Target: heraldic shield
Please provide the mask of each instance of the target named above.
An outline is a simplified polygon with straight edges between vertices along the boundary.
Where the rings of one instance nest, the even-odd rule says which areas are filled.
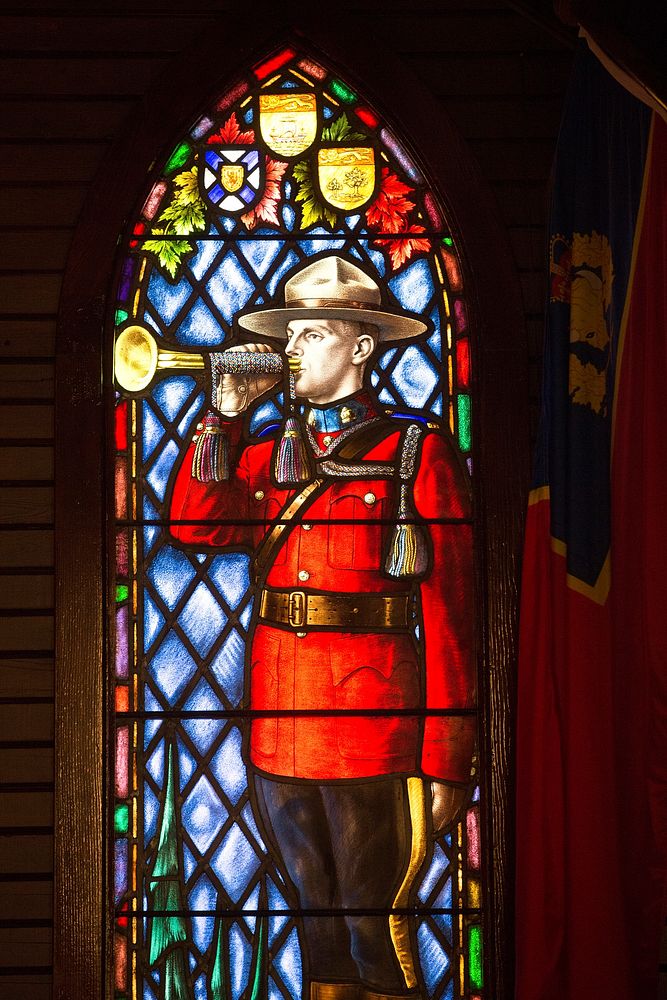
[[[356,210],[368,202],[373,195],[375,187],[375,159],[373,147],[331,147],[318,150],[318,177],[320,190],[324,199],[333,206],[346,212]]]
[[[317,100],[315,94],[281,93],[260,95],[259,99],[261,136],[269,149],[284,159],[299,155],[309,148],[317,136],[318,128]]]
[[[255,147],[206,145],[201,151],[200,156],[204,161],[203,168],[200,172],[202,195],[217,211],[233,214],[246,211],[260,199],[265,183],[265,159]]]

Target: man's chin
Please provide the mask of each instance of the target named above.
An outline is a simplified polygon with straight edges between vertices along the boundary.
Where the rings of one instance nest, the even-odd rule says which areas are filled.
[[[310,392],[315,391],[315,387],[309,383],[308,377],[304,378],[306,371],[302,369],[295,374],[294,384],[296,397],[302,399],[307,399]]]

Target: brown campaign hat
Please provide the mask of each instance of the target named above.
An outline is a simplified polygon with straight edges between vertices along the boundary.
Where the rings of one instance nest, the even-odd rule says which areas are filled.
[[[428,330],[428,324],[422,320],[404,313],[388,311],[381,303],[380,286],[364,270],[346,259],[332,255],[315,260],[290,277],[285,285],[285,307],[249,312],[238,317],[238,325],[243,329],[259,334],[287,339],[286,327],[290,320],[312,318],[351,320],[373,324],[378,328],[380,341],[394,341],[416,337]]]

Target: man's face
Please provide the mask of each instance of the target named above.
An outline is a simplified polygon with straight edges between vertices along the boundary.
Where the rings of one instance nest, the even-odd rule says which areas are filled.
[[[287,327],[288,342],[285,351],[288,357],[299,357],[300,368],[295,381],[297,395],[314,403],[327,403],[354,393],[361,387],[365,363],[373,348],[373,340],[362,333],[360,325],[342,320],[314,318],[291,321]]]

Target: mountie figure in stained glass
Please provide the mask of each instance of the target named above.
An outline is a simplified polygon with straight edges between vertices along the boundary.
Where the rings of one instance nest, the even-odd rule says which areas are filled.
[[[466,468],[449,435],[424,418],[386,411],[374,397],[368,376],[376,350],[428,334],[428,321],[386,305],[377,279],[348,258],[324,252],[293,270],[284,284],[284,306],[254,308],[237,316],[238,327],[262,341],[236,345],[233,350],[257,355],[278,342],[290,365],[283,422],[250,439],[244,417],[282,377],[269,371],[226,374],[211,356],[211,404],[180,462],[171,493],[171,533],[178,544],[200,552],[241,549],[252,553],[255,585],[254,607],[246,658],[246,702],[251,718],[244,748],[256,818],[301,911],[300,931],[304,962],[304,996],[317,1000],[354,1000],[427,995],[417,960],[416,928],[404,912],[415,903],[416,885],[430,858],[429,838],[451,826],[462,808],[470,778],[475,736],[475,670],[473,650],[471,502]]]

